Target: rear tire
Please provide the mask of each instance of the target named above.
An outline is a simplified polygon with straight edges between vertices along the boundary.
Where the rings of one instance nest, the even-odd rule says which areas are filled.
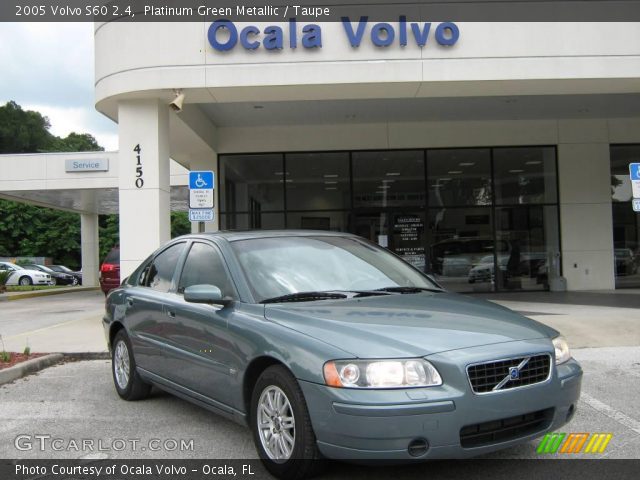
[[[119,396],[123,399],[129,401],[140,400],[146,398],[149,394],[151,389],[151,385],[143,381],[140,377],[137,371],[130,340],[124,329],[121,329],[115,336],[112,349],[112,370],[114,385]]]
[[[284,480],[298,480],[314,476],[322,470],[324,463],[316,441],[306,403],[298,382],[283,365],[275,365],[266,369],[259,377],[254,387],[251,400],[250,423],[256,448],[265,467],[272,475]]]
[[[33,281],[30,277],[26,276],[24,276],[20,278],[18,283],[19,283],[20,286],[28,286],[33,285]]]

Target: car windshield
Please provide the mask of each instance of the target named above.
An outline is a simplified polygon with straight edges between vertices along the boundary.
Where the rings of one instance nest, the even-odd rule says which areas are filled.
[[[35,270],[40,270],[48,273],[52,273],[53,272],[49,267],[42,265],[34,265],[35,269],[34,267]]]
[[[257,302],[276,297],[302,292],[370,291],[391,287],[411,287],[427,289],[439,288],[425,276],[389,252],[375,245],[356,238],[335,236],[280,237],[242,240],[232,242],[232,247],[235,252]]]

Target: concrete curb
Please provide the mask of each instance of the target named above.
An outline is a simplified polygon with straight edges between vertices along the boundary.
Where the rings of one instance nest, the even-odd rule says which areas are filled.
[[[25,361],[5,369],[0,370],[0,385],[2,385],[16,380],[30,374],[34,373],[59,362],[63,359],[64,355],[60,353],[55,353]]]
[[[7,301],[12,301],[37,297],[44,296],[55,295],[85,291],[90,291],[99,290],[100,287],[86,287],[78,286],[80,287],[75,287],[60,289],[38,290],[23,292],[15,292],[8,294],[0,294],[0,302]]]

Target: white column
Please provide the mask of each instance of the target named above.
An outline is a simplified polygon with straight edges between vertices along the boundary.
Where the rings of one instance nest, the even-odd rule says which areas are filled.
[[[81,261],[83,286],[98,286],[99,256],[99,239],[98,218],[98,214],[81,214]]]
[[[559,125],[558,164],[563,276],[567,279],[567,290],[614,289],[615,285],[611,196],[609,140],[606,120],[560,120]]]
[[[190,170],[193,171],[203,170],[204,171],[209,170],[214,172],[215,183],[214,198],[214,222],[204,222],[204,232],[215,232],[219,230],[219,204],[218,200],[220,192],[220,182],[219,173],[217,169],[217,154],[213,151],[210,157],[190,161]],[[191,222],[191,233],[198,233],[199,229],[198,222]]]
[[[169,107],[157,100],[120,101],[118,109],[119,137],[119,210],[121,278],[125,278],[147,257],[161,245],[170,239]]]

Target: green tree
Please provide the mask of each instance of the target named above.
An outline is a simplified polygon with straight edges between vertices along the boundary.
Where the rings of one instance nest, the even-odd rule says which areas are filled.
[[[67,152],[101,151],[104,151],[104,148],[100,146],[92,135],[86,133],[82,134],[72,132],[65,138],[56,138],[51,147],[50,151]]]
[[[78,266],[80,262],[80,220],[77,214],[18,203],[10,201],[0,200],[0,256],[44,256],[53,257],[54,261],[72,266]]]
[[[191,223],[188,218],[188,212],[179,212],[175,211],[171,213],[171,238],[187,234],[191,232]]]
[[[50,124],[47,118],[38,112],[32,111],[25,111],[19,105],[11,101],[0,107],[0,153],[32,153],[48,151],[55,142],[56,138],[49,132]]]

